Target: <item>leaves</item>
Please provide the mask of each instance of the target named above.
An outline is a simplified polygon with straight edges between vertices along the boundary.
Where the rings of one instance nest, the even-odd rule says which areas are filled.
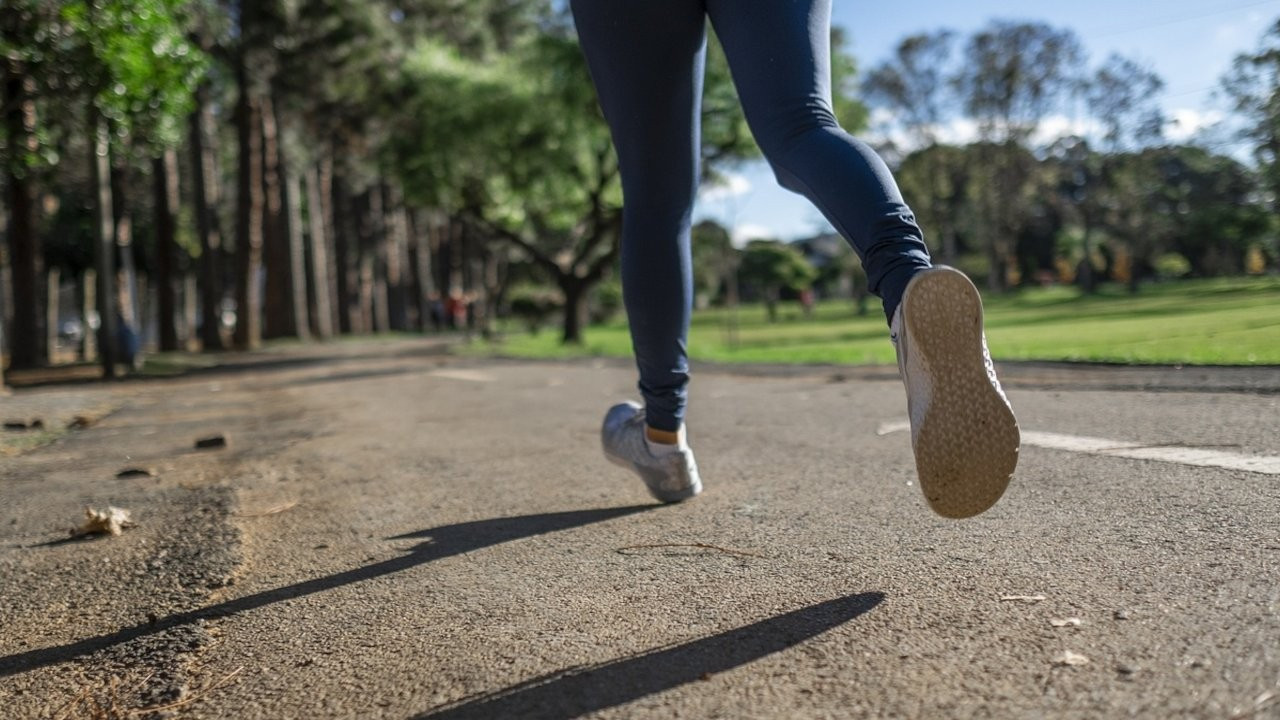
[[[186,38],[187,0],[69,0],[62,3],[60,15],[68,32],[68,53],[81,59],[87,80],[86,89],[99,112],[116,126],[120,135],[138,138],[157,147],[173,146],[182,139],[182,123],[192,104],[191,90],[206,70],[207,57]]]

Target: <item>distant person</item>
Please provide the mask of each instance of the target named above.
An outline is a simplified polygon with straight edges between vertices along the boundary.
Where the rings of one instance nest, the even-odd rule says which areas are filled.
[[[803,314],[805,318],[811,318],[812,316],[815,304],[815,294],[812,288],[804,288],[798,292],[798,301],[801,306]]]
[[[922,234],[884,162],[869,147],[841,130],[833,113],[830,95],[830,0],[570,0],[579,36],[618,155],[625,204],[621,248],[622,283],[644,405],[629,402],[613,406],[605,416],[601,434],[607,458],[638,473],[656,498],[673,503],[699,494],[702,486],[684,424],[689,377],[686,342],[691,310],[690,218],[700,178],[700,108],[708,17],[723,45],[751,130],[782,185],[809,198],[857,252],[867,273],[869,290],[882,299],[907,393],[917,471],[929,506],[946,517],[966,517],[982,512],[1000,499],[1015,469],[1020,440],[1017,422],[995,375],[985,344],[980,297],[970,280],[955,269],[932,266]]]
[[[447,324],[450,329],[462,329],[466,328],[467,309],[465,300],[462,293],[456,289],[450,292],[445,301],[445,311]]]

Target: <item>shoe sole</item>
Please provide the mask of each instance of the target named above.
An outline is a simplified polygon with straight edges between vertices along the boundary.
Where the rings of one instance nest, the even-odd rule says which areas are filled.
[[[941,516],[958,519],[975,516],[993,506],[1005,492],[1016,467],[1021,436],[1013,411],[990,382],[983,358],[983,327],[981,298],[972,282],[964,274],[946,267],[917,274],[904,293],[902,318],[911,344],[909,348],[932,381],[932,398],[916,435],[914,449],[920,485],[931,508]]]

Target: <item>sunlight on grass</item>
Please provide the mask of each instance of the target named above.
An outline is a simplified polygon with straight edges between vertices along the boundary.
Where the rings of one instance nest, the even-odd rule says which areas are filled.
[[[1083,296],[1077,289],[1066,287],[1036,288],[1006,295],[985,297],[987,333],[993,356],[999,360],[1083,361],[1149,364],[1280,364],[1280,278],[1197,280],[1146,286],[1134,296],[1123,288],[1107,287],[1095,296]],[[873,302],[867,315],[857,316],[850,302],[828,301],[820,304],[812,317],[806,319],[796,307],[784,309],[777,323],[768,323],[762,306],[744,306],[736,310],[714,309],[694,314],[688,347],[693,360],[737,363],[893,364],[895,357],[882,314]],[[493,343],[472,343],[461,352],[533,358],[561,358],[603,356],[630,357],[631,347],[625,321],[589,328],[582,346],[563,346],[554,327],[533,335],[516,331]]]

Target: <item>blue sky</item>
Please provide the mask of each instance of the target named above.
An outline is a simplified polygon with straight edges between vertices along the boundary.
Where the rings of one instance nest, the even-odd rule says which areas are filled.
[[[1076,32],[1093,66],[1115,51],[1154,70],[1166,83],[1160,101],[1167,114],[1183,121],[1173,132],[1186,134],[1221,117],[1224,105],[1213,92],[1235,55],[1255,49],[1265,29],[1280,16],[1280,0],[1022,0],[1016,3],[990,0],[893,0],[887,3],[864,0],[834,0],[833,22],[844,27],[851,38],[850,48],[863,71],[888,58],[897,44],[908,35],[944,29],[956,30],[961,39],[995,19],[1038,21]],[[726,187],[706,188],[695,214],[698,219],[709,217],[735,229],[735,238],[774,237],[793,239],[829,229],[824,220],[804,199],[779,188],[770,171],[761,161],[736,169]]]

